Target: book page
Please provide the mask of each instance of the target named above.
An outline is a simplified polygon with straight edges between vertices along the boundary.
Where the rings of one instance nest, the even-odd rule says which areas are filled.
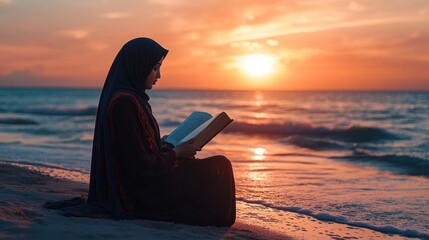
[[[191,144],[198,148],[202,148],[203,147],[213,138],[220,132],[228,125],[233,121],[225,112],[222,112],[211,119],[207,121],[197,128],[182,140],[182,142],[189,141],[187,140],[194,139],[194,140]]]
[[[194,130],[184,138],[180,141],[180,143],[185,142],[195,137],[196,136],[205,129],[207,128],[207,126],[216,118],[213,118],[205,122],[197,128]]]
[[[197,128],[211,118],[212,118],[212,115],[208,113],[204,112],[194,112],[183,122],[172,132],[169,135],[165,140],[167,142],[175,146],[185,138],[186,136]]]

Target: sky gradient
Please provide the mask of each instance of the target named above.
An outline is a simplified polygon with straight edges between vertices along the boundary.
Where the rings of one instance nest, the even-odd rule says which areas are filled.
[[[0,86],[101,87],[115,55],[125,42],[133,38],[143,36],[153,38],[170,51],[161,69],[162,77],[155,88],[182,89],[226,89],[239,90],[243,89],[282,90],[429,90],[429,0],[370,0],[366,1],[326,0],[228,0],[203,0],[199,1],[183,0],[126,0],[122,1],[104,0],[0,0]],[[250,54],[268,54],[274,57],[273,72],[265,76],[249,76],[240,67],[241,58]]]

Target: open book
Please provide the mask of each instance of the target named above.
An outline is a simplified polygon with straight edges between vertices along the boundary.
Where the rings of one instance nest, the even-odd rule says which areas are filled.
[[[175,146],[179,144],[187,141],[193,138],[192,145],[197,148],[202,148],[228,125],[233,121],[224,111],[215,116],[205,112],[193,112],[190,116],[173,131],[169,135],[165,140],[167,142]]]

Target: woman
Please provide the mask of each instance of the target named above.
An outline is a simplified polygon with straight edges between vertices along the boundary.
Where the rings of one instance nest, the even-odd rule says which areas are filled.
[[[231,226],[235,221],[235,184],[231,164],[224,156],[216,156],[204,159],[194,159],[197,150],[187,142],[170,149],[161,139],[158,125],[153,115],[146,90],[150,90],[161,76],[160,68],[168,51],[149,38],[137,38],[126,43],[118,53],[110,69],[101,94],[97,116],[94,138],[92,158],[90,184],[87,203],[105,210],[110,215],[117,218],[139,218],[179,222],[187,224],[198,225]]]

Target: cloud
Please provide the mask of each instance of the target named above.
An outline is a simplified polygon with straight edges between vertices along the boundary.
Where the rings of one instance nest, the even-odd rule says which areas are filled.
[[[279,44],[279,42],[275,40],[270,39],[266,39],[268,40],[266,41],[268,45],[273,46],[278,46]]]
[[[19,55],[24,55],[28,57],[31,57],[35,55],[39,55],[46,54],[52,52],[52,47],[26,44],[22,44],[16,43],[18,44],[0,44],[0,60],[4,60],[4,62],[7,62],[7,58],[1,58],[9,55],[9,60],[11,60],[15,57]]]
[[[103,13],[99,15],[103,18],[112,19],[118,19],[125,18],[129,17],[130,14],[127,12],[109,12],[107,13]]]
[[[1,76],[0,77],[0,86],[6,87],[11,86],[20,86],[18,87],[27,86],[33,86],[48,85],[54,81],[45,78],[45,79],[32,73],[31,71],[27,70],[21,70],[19,71],[15,71],[5,75]]]
[[[202,36],[198,40],[204,41],[210,44],[228,44],[239,41],[264,40],[286,35],[313,32],[320,32],[333,29],[350,28],[406,22],[421,21],[425,18],[424,15],[419,16],[415,14],[415,10],[421,10],[422,6],[416,3],[406,3],[397,0],[393,0],[387,5],[376,2],[355,0],[345,2],[341,0],[319,1],[301,1],[297,0],[283,1],[274,0],[268,1],[244,0],[228,1],[221,1],[207,0],[189,4],[182,1],[162,0],[149,0],[154,4],[161,4],[158,15],[163,25],[162,31],[177,35],[192,32],[197,32]]]
[[[102,51],[106,50],[109,46],[109,44],[102,42],[89,42],[88,44],[89,48],[94,49],[92,50]]]
[[[349,9],[352,11],[360,12],[365,10],[366,8],[363,4],[355,1],[353,1],[349,3]]]
[[[89,34],[88,31],[80,29],[71,29],[69,30],[64,30],[59,32],[58,34],[75,39],[79,39],[78,40],[87,38]]]
[[[250,51],[260,50],[265,47],[264,46],[264,45],[256,41],[245,41],[241,42],[235,42],[230,45],[233,48],[239,48],[244,49]]]
[[[201,39],[201,34],[197,32],[191,32],[184,35],[185,40],[194,41]]]
[[[0,74],[8,74],[6,79],[35,79],[32,83],[46,81],[42,76],[65,76],[76,79],[88,77],[102,81],[116,53],[125,42],[137,36],[145,36],[155,39],[170,51],[163,78],[168,87],[177,87],[176,76],[187,81],[188,85],[203,86],[194,79],[209,78],[229,78],[232,82],[239,78],[236,72],[222,70],[222,63],[234,61],[234,57],[251,53],[263,53],[277,55],[287,74],[296,74],[300,72],[310,79],[331,73],[320,71],[316,75],[312,70],[324,64],[335,72],[335,65],[342,66],[340,62],[359,57],[361,61],[355,60],[355,64],[366,68],[373,59],[384,58],[407,62],[403,68],[413,68],[411,59],[427,63],[429,32],[426,27],[429,20],[429,4],[421,0],[390,0],[388,5],[385,1],[353,0],[232,0],[203,0],[199,1],[179,0],[116,1],[104,0],[94,2],[81,0],[71,1],[55,1],[49,4],[38,1],[27,1],[25,5],[13,0],[0,0],[0,7],[10,7],[0,22],[0,29],[3,34],[0,40]],[[344,79],[351,77],[362,79],[367,76],[363,70],[358,72],[342,72]],[[386,69],[391,67],[393,72],[400,64],[390,66],[386,60]],[[285,79],[289,76],[278,74]],[[343,58],[334,56],[345,54]],[[1,3],[13,3],[8,6]],[[379,73],[388,74],[388,70]],[[410,70],[407,75],[413,77]]]
[[[175,6],[180,5],[187,4],[187,1],[185,0],[147,0],[148,3],[153,4],[162,5],[171,6]]]
[[[422,21],[422,19],[418,17],[391,17],[393,18],[372,19],[364,20],[327,22],[323,24],[303,26],[288,26],[287,21],[282,21],[270,22],[258,25],[248,26],[240,26],[232,30],[215,32],[211,36],[210,40],[212,44],[227,44],[230,42],[254,40],[290,35],[305,33],[310,33],[326,31],[335,29],[352,28],[397,23]]]
[[[404,36],[400,36],[400,37],[393,39],[390,42],[390,44],[395,45],[400,45],[409,43],[414,41],[420,39],[422,35],[418,32],[413,32]]]
[[[64,87],[76,87],[83,86],[91,79],[85,78],[76,79],[71,77],[59,76],[45,76],[39,75],[29,70],[17,70],[5,75],[0,75],[0,86],[3,87],[49,87],[53,86]],[[95,84],[90,84],[93,86]]]

